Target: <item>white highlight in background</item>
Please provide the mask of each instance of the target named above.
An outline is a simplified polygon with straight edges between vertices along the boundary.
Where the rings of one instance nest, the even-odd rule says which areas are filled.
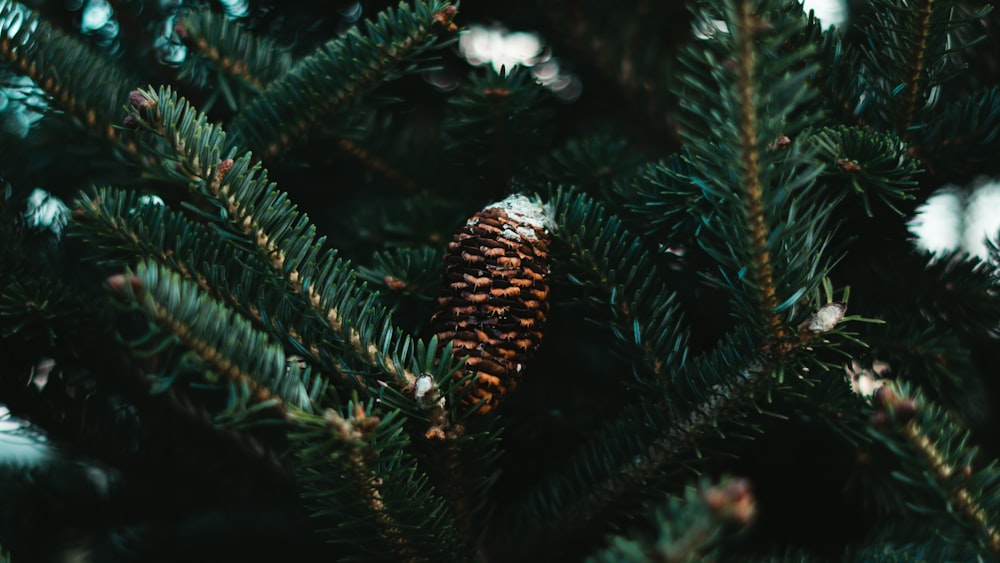
[[[847,15],[844,0],[803,0],[803,7],[807,14],[810,9],[814,12],[815,17],[820,20],[824,29],[832,25],[841,26],[846,19]]]
[[[1000,181],[980,179],[965,202],[959,194],[957,187],[946,186],[930,197],[918,210],[910,225],[910,230],[916,237],[915,243],[920,248],[936,254],[961,250],[982,258],[988,257],[986,238],[996,241],[1000,232]]]

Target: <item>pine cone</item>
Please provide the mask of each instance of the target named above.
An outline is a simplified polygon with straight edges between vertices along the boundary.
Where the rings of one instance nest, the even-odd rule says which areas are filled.
[[[471,407],[482,401],[479,413],[487,413],[496,407],[504,394],[514,388],[540,342],[548,306],[548,254],[550,220],[543,206],[522,195],[513,195],[501,201],[490,205],[470,218],[448,247],[444,279],[438,300],[440,307],[433,320],[436,333],[442,342],[452,342],[454,355],[466,358],[456,377],[472,376],[467,394],[463,388],[463,406]]]

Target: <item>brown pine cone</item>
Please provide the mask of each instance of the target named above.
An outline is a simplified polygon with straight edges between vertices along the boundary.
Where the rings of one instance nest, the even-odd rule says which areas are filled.
[[[522,195],[514,195],[490,205],[470,218],[448,247],[445,274],[438,300],[440,308],[433,318],[435,331],[442,342],[452,342],[454,355],[466,358],[456,377],[472,376],[467,389],[463,389],[462,406],[471,407],[482,401],[479,413],[488,413],[497,406],[505,393],[513,389],[542,339],[542,330],[548,308],[548,250],[551,221],[544,207]]]

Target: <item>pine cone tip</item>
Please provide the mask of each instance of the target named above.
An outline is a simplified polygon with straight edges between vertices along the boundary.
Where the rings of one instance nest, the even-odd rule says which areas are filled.
[[[519,224],[522,228],[516,229],[518,233],[525,236],[531,240],[537,240],[537,234],[525,227],[537,229],[545,233],[552,233],[556,228],[549,207],[523,194],[513,194],[504,199],[486,206],[483,211],[495,209],[501,210],[512,220]],[[473,226],[478,220],[478,216],[469,219],[468,224]]]

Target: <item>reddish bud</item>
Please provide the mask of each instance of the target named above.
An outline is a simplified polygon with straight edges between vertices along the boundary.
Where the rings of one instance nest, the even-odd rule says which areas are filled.
[[[712,512],[724,518],[733,520],[741,524],[747,524],[754,518],[756,510],[755,500],[752,493],[749,481],[741,478],[734,478],[720,485],[707,488],[702,494],[706,504]]]
[[[846,173],[852,174],[860,172],[862,168],[856,161],[852,160],[838,159],[836,162],[839,168]]]
[[[768,149],[773,151],[778,150],[782,150],[786,148],[791,145],[792,141],[789,137],[785,135],[781,135],[776,139],[768,145]]]
[[[229,158],[220,162],[217,168],[216,175],[216,181],[221,182],[222,180],[232,167],[234,163],[234,159]]]
[[[874,413],[872,417],[873,424],[880,425],[892,421],[898,424],[905,424],[914,418],[917,412],[917,404],[911,397],[901,396],[892,389],[887,387],[882,387],[876,391],[873,397],[873,405],[879,410]],[[877,421],[875,416],[880,414]]]
[[[113,292],[124,295],[127,287],[133,294],[141,293],[143,289],[142,283],[137,276],[130,274],[117,274],[107,278],[105,283]]]
[[[405,290],[409,286],[406,282],[398,279],[390,275],[386,275],[384,278],[384,281],[390,290],[397,291]]]
[[[483,95],[489,98],[505,98],[511,94],[511,90],[506,88],[496,87],[498,88],[487,88],[483,90]]]
[[[454,5],[449,5],[440,12],[439,12],[432,17],[435,24],[445,27],[447,31],[452,32],[457,30],[457,26],[452,21],[458,10]]]
[[[156,104],[145,93],[140,90],[133,90],[129,95],[129,104],[136,109],[142,111],[154,106]]]

